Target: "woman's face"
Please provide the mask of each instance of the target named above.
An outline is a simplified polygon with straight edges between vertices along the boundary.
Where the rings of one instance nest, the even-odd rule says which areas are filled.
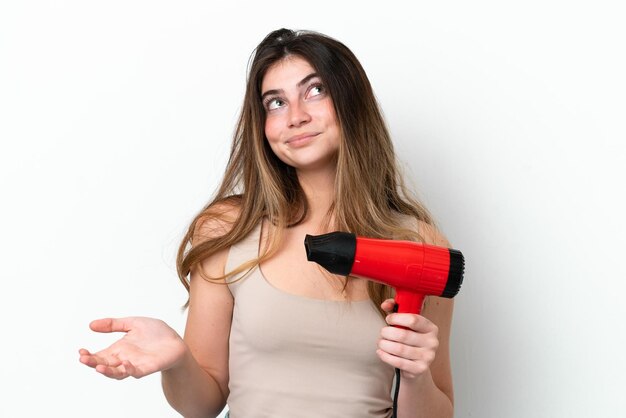
[[[262,100],[266,113],[265,134],[274,153],[285,163],[301,171],[334,169],[336,162],[336,155],[339,145],[340,132],[331,98],[324,84],[311,65],[305,60],[296,56],[290,56],[274,64],[266,73],[262,83]]]

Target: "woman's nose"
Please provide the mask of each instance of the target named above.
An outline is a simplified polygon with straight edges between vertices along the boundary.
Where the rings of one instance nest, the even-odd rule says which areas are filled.
[[[311,116],[307,111],[305,104],[298,102],[293,102],[289,107],[289,123],[290,127],[297,127],[307,123],[311,120]]]

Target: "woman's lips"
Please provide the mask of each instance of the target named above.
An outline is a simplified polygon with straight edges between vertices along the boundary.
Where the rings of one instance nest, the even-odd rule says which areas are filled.
[[[306,133],[298,135],[296,135],[290,138],[285,143],[291,146],[297,146],[304,145],[307,143],[319,134],[319,132],[314,132],[310,133]]]

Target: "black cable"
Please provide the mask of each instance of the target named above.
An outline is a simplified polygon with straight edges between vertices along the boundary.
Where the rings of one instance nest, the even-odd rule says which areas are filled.
[[[393,409],[392,418],[397,418],[397,414],[398,398],[400,382],[400,370],[397,368],[395,368],[395,373],[396,379],[393,400]]]

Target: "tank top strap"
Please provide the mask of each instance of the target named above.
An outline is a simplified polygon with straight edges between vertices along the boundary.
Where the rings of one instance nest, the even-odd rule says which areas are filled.
[[[261,228],[262,222],[259,222],[257,226],[245,237],[240,241],[230,247],[226,265],[226,273],[232,271],[246,262],[254,259],[258,257]],[[246,270],[228,279],[228,285],[231,292],[235,297],[239,287],[251,271]],[[258,266],[253,269],[253,270],[258,268]]]

